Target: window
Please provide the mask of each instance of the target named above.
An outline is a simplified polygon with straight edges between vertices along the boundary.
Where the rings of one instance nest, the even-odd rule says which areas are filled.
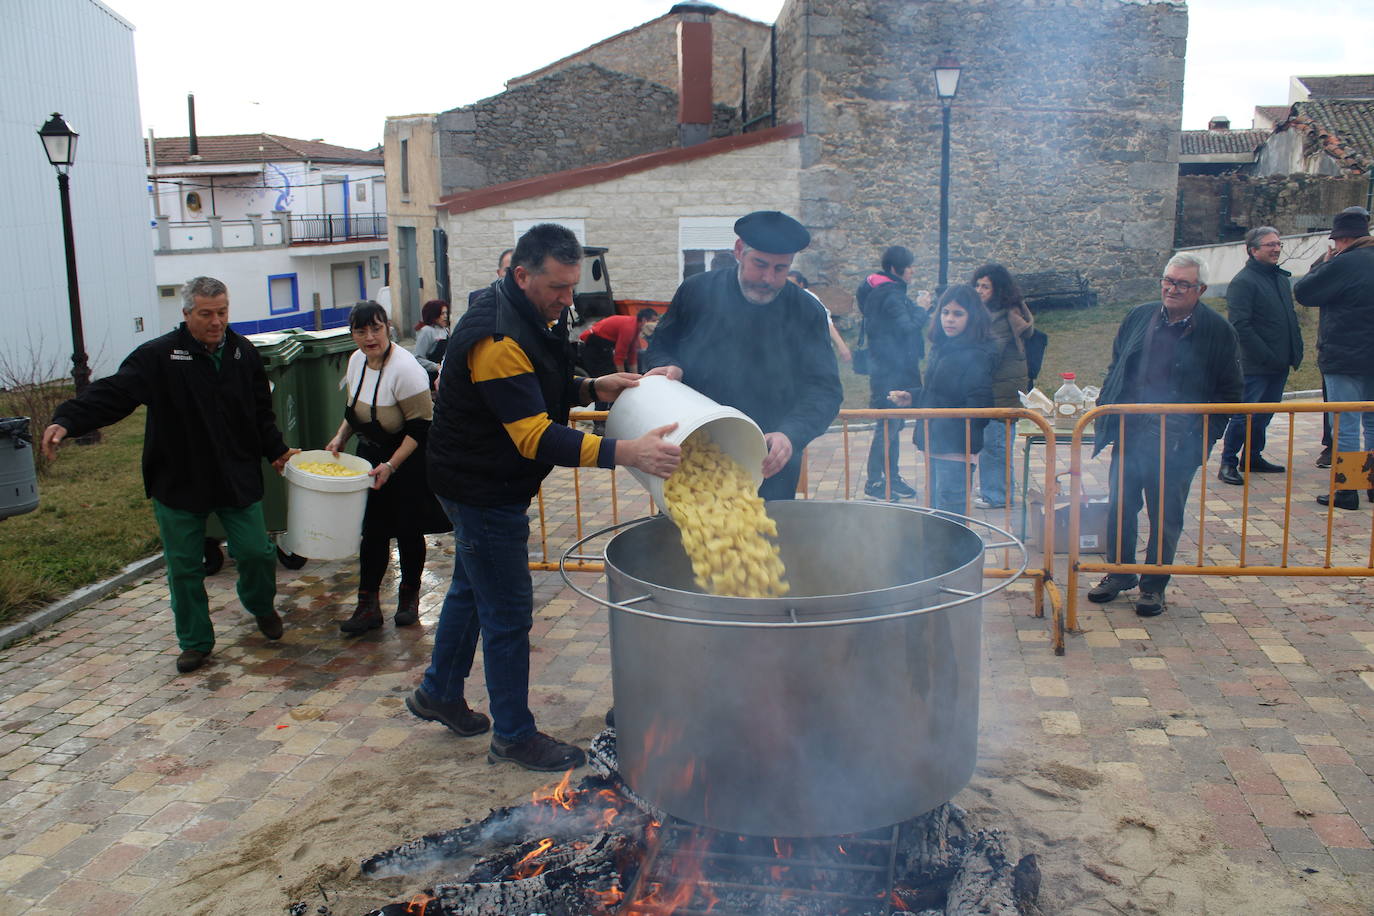
[[[518,242],[519,238],[533,226],[544,223],[554,223],[565,227],[573,232],[581,244],[587,244],[585,236],[585,220],[581,218],[541,217],[542,218],[515,220],[513,224],[515,241]]]
[[[355,200],[359,202],[365,202],[367,199],[367,187],[365,183],[361,182],[358,182],[354,185],[355,189]]]
[[[408,194],[410,191],[408,157],[408,139],[400,139],[400,172],[401,190],[402,194]]]
[[[694,274],[712,269],[712,261],[720,254],[730,254],[733,258],[733,250],[737,238],[734,231],[735,216],[718,217],[679,217],[679,257],[680,275],[684,279]]]
[[[270,314],[281,314],[299,311],[298,287],[297,274],[272,275],[268,277],[268,293]]]

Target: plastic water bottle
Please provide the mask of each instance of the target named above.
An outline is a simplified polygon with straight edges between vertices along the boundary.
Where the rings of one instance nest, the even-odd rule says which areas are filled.
[[[1054,395],[1055,429],[1071,430],[1084,411],[1084,392],[1076,385],[1074,373],[1061,373],[1063,383]]]

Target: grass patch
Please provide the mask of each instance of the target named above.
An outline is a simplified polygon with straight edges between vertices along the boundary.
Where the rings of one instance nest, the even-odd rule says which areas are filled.
[[[91,446],[63,445],[58,459],[39,480],[40,505],[34,512],[0,521],[0,623],[13,620],[34,607],[53,601],[73,590],[111,576],[128,563],[160,550],[151,502],[145,497],[140,467],[145,411],[142,407],[126,419],[105,429],[101,444]],[[35,440],[41,435],[42,426],[32,430]]]

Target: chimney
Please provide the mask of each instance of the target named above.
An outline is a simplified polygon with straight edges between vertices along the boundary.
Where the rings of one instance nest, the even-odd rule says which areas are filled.
[[[194,94],[188,93],[189,144],[188,156],[192,159],[199,159],[198,148],[198,142],[196,130]]]
[[[680,16],[676,31],[679,75],[679,104],[678,121],[680,146],[686,147],[709,140],[713,117],[712,56],[712,28],[709,17],[719,10],[710,3],[689,2],[676,4],[669,12]]]
[[[1208,124],[1208,130],[1215,130],[1222,131],[1230,129],[1230,121],[1228,117],[1223,115],[1219,115],[1211,118]]]

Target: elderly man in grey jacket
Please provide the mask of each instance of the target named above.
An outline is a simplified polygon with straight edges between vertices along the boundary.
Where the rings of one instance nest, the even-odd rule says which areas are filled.
[[[1228,318],[1236,332],[1241,352],[1243,375],[1243,400],[1248,403],[1273,403],[1281,400],[1290,368],[1298,369],[1303,355],[1303,342],[1294,306],[1289,272],[1278,265],[1283,245],[1277,229],[1265,225],[1251,229],[1244,237],[1248,259],[1227,289]],[[1249,440],[1246,444],[1247,416],[1233,415],[1225,429],[1218,478],[1225,483],[1238,486],[1245,482],[1241,472],[1282,473],[1286,468],[1262,458],[1272,414],[1254,414],[1249,421]]]

